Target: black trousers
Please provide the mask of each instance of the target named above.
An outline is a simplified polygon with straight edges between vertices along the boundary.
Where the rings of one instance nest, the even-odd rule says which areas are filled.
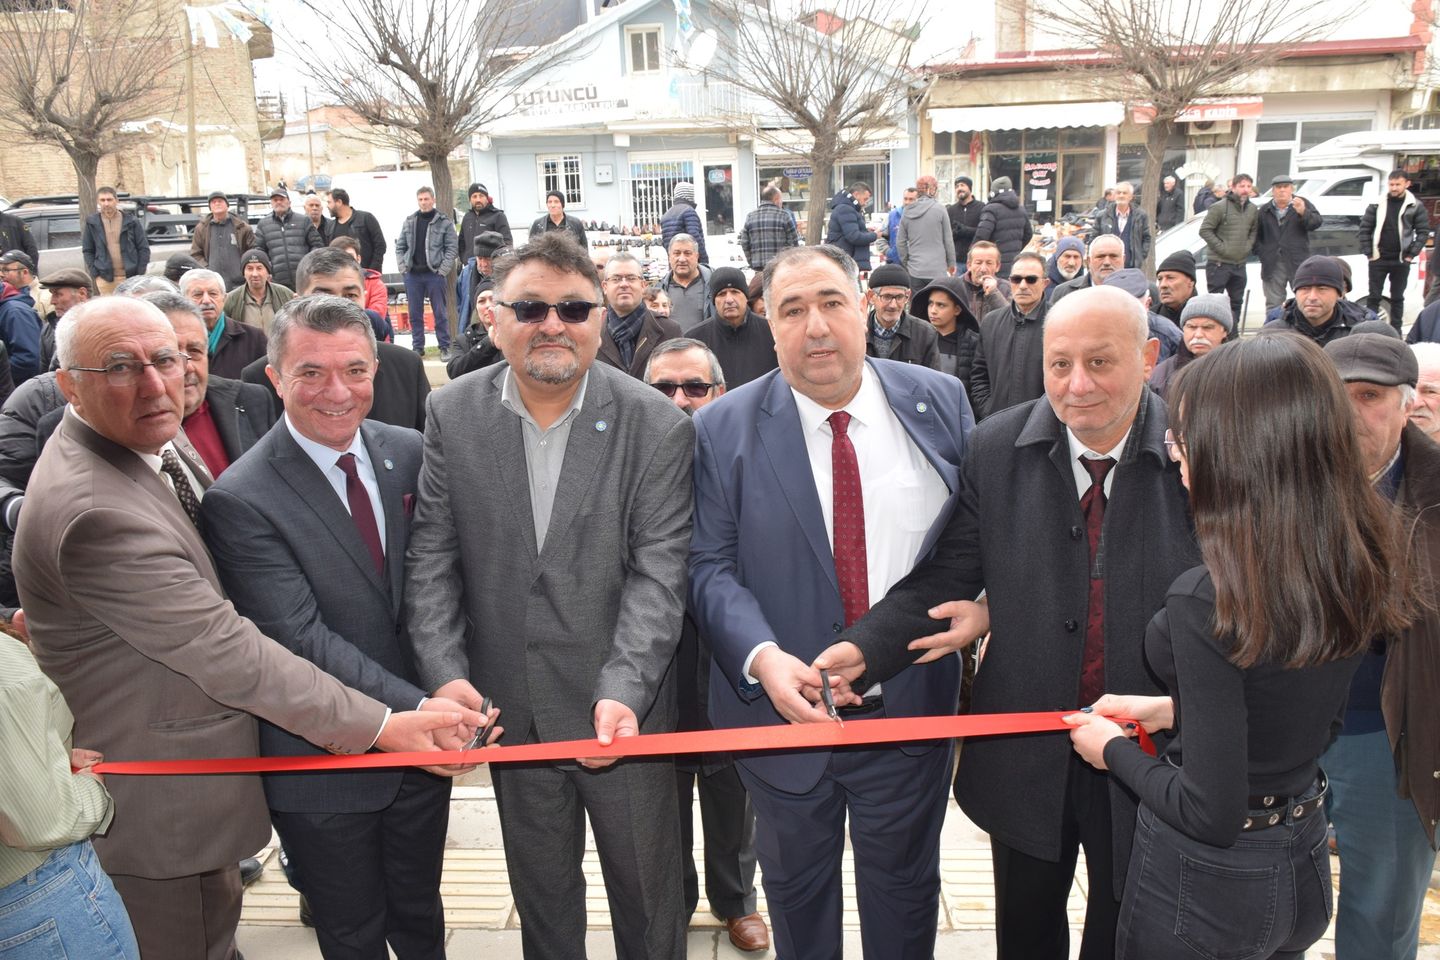
[[[1369,289],[1366,299],[1366,305],[1372,311],[1378,311],[1384,286],[1388,278],[1390,286],[1390,321],[1395,330],[1400,330],[1403,322],[1403,302],[1411,265],[1401,260],[1381,260],[1371,260],[1368,265]]]
[[[321,953],[327,960],[384,960],[387,942],[399,960],[443,960],[445,932],[440,887],[449,809],[450,781],[419,770],[407,770],[394,802],[379,812],[351,814],[288,813],[271,810],[271,818],[289,858],[293,883],[310,903]]]
[[[998,960],[1066,960],[1069,956],[1069,934],[1067,906],[1080,848],[1085,849],[1088,883],[1087,908],[1079,960],[1113,960],[1119,904],[1114,894],[1114,868],[1108,774],[1091,767],[1077,755],[1072,755],[1069,768],[1060,860],[1042,860],[991,839],[996,896]]]
[[[693,854],[693,827],[692,804],[698,780],[704,849],[705,891],[711,910],[721,918],[736,919],[754,913],[758,907],[754,879],[756,867],[755,819],[748,795],[732,762],[711,770],[677,767],[678,806],[681,832],[681,854],[686,915],[693,915],[699,900],[699,880]]]
[[[1212,260],[1206,263],[1206,280],[1208,293],[1226,293],[1230,300],[1235,331],[1242,327],[1242,313],[1247,277],[1247,270],[1244,264],[1227,264]]]

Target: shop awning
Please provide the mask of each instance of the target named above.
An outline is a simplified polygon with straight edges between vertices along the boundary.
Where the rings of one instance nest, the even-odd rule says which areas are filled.
[[[932,109],[929,113],[932,130],[937,133],[1082,127],[1119,125],[1124,120],[1124,106],[1119,101],[1056,103]]]

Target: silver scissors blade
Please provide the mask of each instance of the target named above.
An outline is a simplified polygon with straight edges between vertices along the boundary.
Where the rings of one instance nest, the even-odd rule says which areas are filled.
[[[828,716],[834,721],[843,723],[836,708],[833,693],[831,688],[828,670],[821,669],[820,673],[821,679],[821,692]]]

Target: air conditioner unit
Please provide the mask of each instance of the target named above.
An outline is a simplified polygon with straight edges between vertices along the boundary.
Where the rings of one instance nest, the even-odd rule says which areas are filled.
[[[1202,135],[1229,134],[1232,129],[1232,120],[1201,120],[1199,121],[1192,121],[1187,124],[1190,135]]]

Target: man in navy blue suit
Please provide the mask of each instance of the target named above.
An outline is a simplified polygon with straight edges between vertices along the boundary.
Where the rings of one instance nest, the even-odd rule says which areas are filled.
[[[955,501],[961,460],[974,418],[960,381],[926,368],[865,357],[866,325],[855,262],[837,248],[822,246],[784,250],[764,270],[764,291],[780,367],[696,413],[695,514],[690,559],[690,609],[714,653],[709,710],[717,727],[829,721],[828,714],[801,695],[821,683],[812,659],[929,552]],[[737,762],[757,815],[757,843],[778,957],[831,959],[841,953],[841,866],[845,819],[849,816],[865,956],[927,959],[933,956],[939,893],[939,843],[952,755],[950,740],[920,744],[741,756]],[[840,712],[857,719],[954,713],[958,699],[961,663],[954,655],[907,668]]]

